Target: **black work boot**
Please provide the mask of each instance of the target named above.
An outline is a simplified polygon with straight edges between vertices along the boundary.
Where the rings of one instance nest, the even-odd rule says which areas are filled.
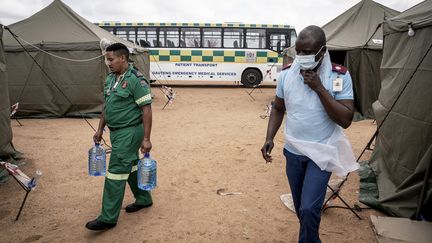
[[[86,228],[97,231],[106,230],[112,228],[116,226],[116,223],[107,223],[99,221],[96,219],[92,221],[90,221],[86,224]]]
[[[147,205],[139,205],[135,203],[134,203],[127,205],[125,209],[127,213],[130,213],[138,211],[144,208],[147,208],[152,206],[152,203],[151,203]]]

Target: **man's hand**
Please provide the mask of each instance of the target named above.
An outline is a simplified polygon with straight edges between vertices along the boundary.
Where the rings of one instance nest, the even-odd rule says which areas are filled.
[[[152,144],[150,140],[148,139],[144,139],[141,146],[141,152],[144,154],[150,152],[151,148],[152,148]]]
[[[93,140],[95,144],[100,144],[101,138],[102,140],[103,130],[99,130],[97,131],[96,132],[93,137]]]
[[[309,70],[302,70],[301,73],[304,79],[304,83],[308,85],[310,88],[316,92],[320,90],[321,89],[325,89],[319,77],[315,71]]]
[[[274,146],[274,144],[272,140],[267,140],[264,144],[261,150],[263,158],[266,160],[266,163],[271,163],[272,161],[272,156],[271,158],[270,154]]]

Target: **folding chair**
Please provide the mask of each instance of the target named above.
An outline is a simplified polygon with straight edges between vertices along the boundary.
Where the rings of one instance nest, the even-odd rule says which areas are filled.
[[[165,95],[165,96],[167,99],[167,101],[163,107],[162,110],[164,110],[164,109],[168,104],[172,104],[175,98],[175,94],[176,95],[172,88],[167,86],[162,86],[161,90]]]
[[[6,170],[18,183],[26,192],[25,196],[22,202],[18,213],[15,220],[16,221],[18,220],[27,199],[29,193],[35,188],[37,184],[37,180],[35,177],[31,178],[29,177],[20,170],[17,165],[2,161],[0,161],[0,165],[4,167]],[[40,176],[41,172],[37,171],[36,174]]]
[[[245,91],[252,99],[253,100],[255,101],[255,99],[252,95],[252,94],[255,90],[256,89],[258,88],[262,94],[262,90],[260,88],[260,84],[256,85],[254,85],[252,90],[249,92],[245,90]]]
[[[357,206],[354,206],[354,209],[348,205],[348,203],[340,196],[340,192],[343,185],[347,180],[350,173],[348,173],[346,177],[342,180],[340,184],[335,186],[329,185],[326,186],[332,191],[332,195],[326,200],[322,208],[322,212],[330,208],[340,208],[349,209],[357,218],[361,220],[362,218],[353,210],[357,208]],[[359,161],[366,150],[374,150],[370,147],[378,134],[378,129],[373,135],[359,156],[356,161],[358,162]],[[341,202],[346,206],[339,206],[331,205],[331,202],[337,198],[342,201]]]
[[[324,203],[322,208],[322,212],[325,212],[327,209],[332,208],[341,208],[348,209],[360,220],[362,219],[354,210],[353,208],[349,206],[347,202],[340,196],[340,192],[343,185],[347,180],[349,175],[349,173],[347,176],[338,183],[333,185],[328,184],[327,187],[331,192],[331,194],[328,198]],[[340,206],[330,205],[332,204],[331,202],[337,198],[339,198],[341,201],[345,206]]]

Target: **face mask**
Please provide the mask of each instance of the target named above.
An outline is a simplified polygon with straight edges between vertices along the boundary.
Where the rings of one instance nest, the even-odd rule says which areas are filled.
[[[323,56],[317,61],[315,61],[315,57],[319,54],[324,46],[322,46],[316,55],[296,55],[295,59],[296,59],[300,66],[300,69],[303,70],[311,70],[315,68],[318,64]]]

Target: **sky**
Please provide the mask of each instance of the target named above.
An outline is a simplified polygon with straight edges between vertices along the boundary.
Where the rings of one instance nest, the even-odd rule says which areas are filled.
[[[294,26],[298,32],[308,25],[315,25],[322,26],[361,1],[359,0],[275,0],[269,1],[259,0],[159,0],[64,0],[62,1],[83,17],[92,22],[112,21],[127,22],[187,22],[210,23],[239,22],[250,24],[286,24]],[[7,25],[20,21],[32,15],[50,4],[54,0],[0,0],[0,23]],[[375,0],[379,3],[399,11],[403,11],[421,2],[423,0]]]

